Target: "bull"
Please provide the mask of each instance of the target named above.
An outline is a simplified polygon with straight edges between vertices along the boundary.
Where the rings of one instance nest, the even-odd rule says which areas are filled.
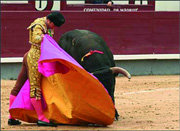
[[[119,67],[115,67],[115,62],[113,58],[113,54],[112,53],[105,42],[102,37],[95,33],[87,30],[82,30],[74,29],[76,30],[69,31],[63,34],[59,40],[58,43],[61,48],[62,48],[70,55],[86,70],[94,75],[104,86],[107,90],[112,99],[112,100],[115,104],[114,96],[115,86],[116,80],[115,82],[115,77],[120,73],[130,79],[131,75],[124,69]],[[119,115],[116,109],[115,110],[115,119],[118,120]]]

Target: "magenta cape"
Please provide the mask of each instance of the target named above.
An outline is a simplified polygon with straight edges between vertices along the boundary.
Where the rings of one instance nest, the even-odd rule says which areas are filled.
[[[54,122],[58,123],[67,124],[82,124],[93,123],[97,124],[106,125],[112,124],[114,120],[115,110],[114,105],[111,98],[101,83],[92,75],[85,70],[69,55],[62,49],[58,45],[54,40],[54,39],[47,35],[46,34],[41,45],[41,54],[40,58],[38,62],[38,69],[43,77],[41,83],[42,92],[43,96],[42,98],[43,110],[46,117]],[[9,111],[13,117],[28,122],[33,123],[38,121],[37,116],[35,111],[30,101],[30,88],[29,81],[27,80],[17,96]]]

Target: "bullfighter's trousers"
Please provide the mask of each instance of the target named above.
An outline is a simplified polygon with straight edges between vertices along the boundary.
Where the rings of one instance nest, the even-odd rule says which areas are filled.
[[[38,70],[38,61],[40,57],[40,47],[32,45],[31,44],[31,49],[29,50],[27,58],[28,72],[28,76],[30,84],[30,97],[32,98],[41,99],[41,85],[40,87],[41,81],[41,74]]]

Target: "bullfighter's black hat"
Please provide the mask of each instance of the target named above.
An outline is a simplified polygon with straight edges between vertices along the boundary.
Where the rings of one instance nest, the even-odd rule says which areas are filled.
[[[53,21],[54,25],[59,27],[60,26],[65,23],[65,19],[63,15],[59,12],[56,11],[51,13],[47,16],[47,20],[48,18],[52,23]]]

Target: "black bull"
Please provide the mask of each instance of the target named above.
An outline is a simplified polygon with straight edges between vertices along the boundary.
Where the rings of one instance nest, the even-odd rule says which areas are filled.
[[[112,53],[106,44],[106,43],[100,36],[95,33],[91,32],[87,30],[77,30],[77,29],[64,33],[58,42],[59,46],[62,48],[74,58],[84,69],[91,73],[98,78],[98,79],[104,86],[107,90],[111,97],[114,103],[115,80],[115,76],[116,78],[117,74],[112,72],[111,67],[115,67],[115,62],[113,58],[113,54]],[[117,120],[118,118],[118,113],[116,109],[116,113],[115,116]]]

